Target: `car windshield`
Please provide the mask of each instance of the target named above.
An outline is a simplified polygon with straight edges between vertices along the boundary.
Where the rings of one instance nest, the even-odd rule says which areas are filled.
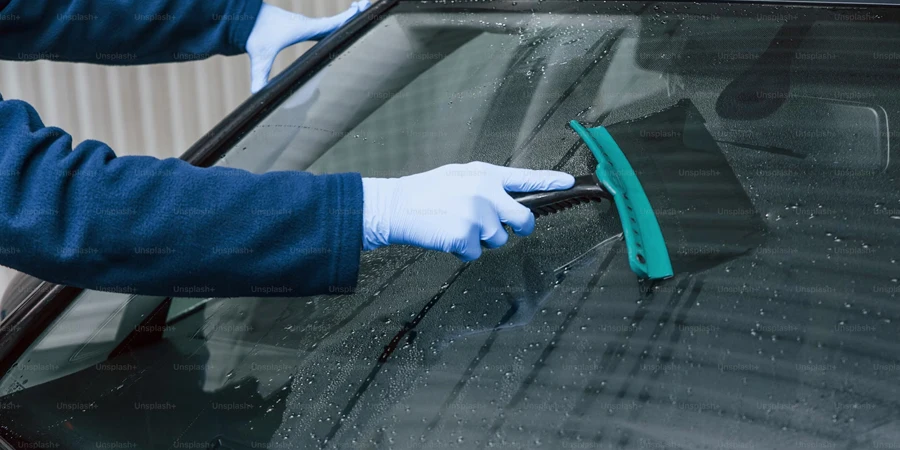
[[[900,203],[888,116],[900,110],[900,16],[895,8],[628,2],[461,2],[401,2],[301,82],[217,163],[254,171],[360,172],[365,176],[390,177],[416,173],[449,163],[475,161],[588,175],[597,163],[567,122],[602,125],[649,153],[676,145],[702,150],[704,157],[655,168],[662,176],[692,177],[693,187],[654,207],[660,219],[684,217],[668,200],[700,205],[721,193],[714,183],[725,180],[738,186],[714,212],[753,225],[753,239],[722,232],[711,218],[703,230],[746,248],[680,268],[672,278],[654,283],[639,282],[629,267],[619,217],[608,203],[586,205],[538,219],[536,232],[465,265],[452,256],[401,246],[363,253],[358,289],[311,298],[163,299],[85,291],[36,340],[0,382],[0,433],[28,448],[430,448],[668,448],[699,449],[896,448],[900,397],[894,383],[900,370],[900,312],[894,303],[900,290]],[[675,256],[703,256],[720,250],[693,249]]]

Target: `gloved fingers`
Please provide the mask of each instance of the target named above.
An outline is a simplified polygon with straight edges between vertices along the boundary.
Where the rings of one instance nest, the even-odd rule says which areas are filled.
[[[265,86],[268,82],[270,73],[277,54],[256,54],[250,53],[251,71],[251,92],[255,94]]]
[[[246,48],[251,60],[251,92],[255,93],[262,89],[268,82],[272,66],[277,56],[283,49],[302,41],[321,39],[334,31],[360,12],[368,8],[370,4],[367,0],[352,3],[350,8],[341,13],[331,17],[319,18],[309,18],[300,14],[292,13],[271,5],[263,3],[260,13],[248,39]]]
[[[458,236],[453,240],[451,252],[464,262],[468,262],[476,260],[481,256],[482,252],[480,236],[480,230],[477,226],[473,225],[462,235]]]
[[[534,231],[535,225],[535,218],[532,212],[526,207],[516,201],[506,193],[502,191],[495,200],[495,207],[499,215],[500,221],[508,225],[517,235],[524,236],[530,235]]]
[[[485,223],[482,227],[480,239],[483,241],[486,247],[491,249],[498,248],[506,244],[509,238],[508,234],[503,227],[496,212],[492,211],[490,216],[485,217]]]
[[[371,6],[368,0],[363,1],[353,2],[349,8],[341,13],[330,17],[314,18],[310,19],[310,29],[314,34],[309,37],[304,36],[301,40],[318,40],[335,31],[359,13]]]
[[[509,192],[528,192],[535,191],[568,189],[572,187],[575,181],[572,175],[562,172],[547,170],[535,170],[496,166],[495,169],[502,178],[502,183],[505,190]]]

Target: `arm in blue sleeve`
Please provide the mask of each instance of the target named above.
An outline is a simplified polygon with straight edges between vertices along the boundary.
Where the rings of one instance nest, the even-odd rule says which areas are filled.
[[[140,64],[204,59],[216,54],[231,55],[244,53],[246,43],[260,9],[262,0],[0,0],[0,59],[17,60],[45,59],[120,65]]]
[[[59,129],[43,125],[35,110],[23,101],[0,101],[0,263],[48,281],[91,289],[149,295],[220,297],[251,296],[295,296],[349,292],[354,288],[358,272],[362,230],[362,183],[359,174],[316,175],[300,172],[275,172],[261,175],[225,167],[198,168],[180,160],[133,156],[117,157],[109,147],[97,141],[86,141],[73,149],[71,136]]]

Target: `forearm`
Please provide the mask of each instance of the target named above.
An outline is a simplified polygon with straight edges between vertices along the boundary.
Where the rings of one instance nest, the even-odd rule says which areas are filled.
[[[244,52],[248,36],[256,20],[262,0],[0,0],[0,59],[19,60],[46,59],[124,65],[205,59],[215,54],[232,55]]]
[[[298,296],[352,290],[357,276],[362,230],[362,186],[358,174],[317,176],[300,172],[280,172],[258,175],[231,168],[197,168],[177,159],[159,160],[148,157],[118,157],[101,142],[87,141],[72,150],[70,136],[57,128],[45,128],[34,110],[24,102],[0,100],[0,263],[49,281],[88,288],[151,295],[196,296]]]

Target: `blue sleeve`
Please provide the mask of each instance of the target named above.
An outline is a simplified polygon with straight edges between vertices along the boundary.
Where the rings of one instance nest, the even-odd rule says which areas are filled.
[[[109,147],[97,141],[86,141],[72,149],[72,137],[58,128],[44,126],[35,110],[23,101],[0,101],[0,263],[49,281],[86,288],[125,293],[192,297],[278,296],[283,297],[349,292],[355,287],[361,248],[362,224],[362,181],[359,174],[314,175],[301,172],[278,172],[260,174],[224,167],[198,168],[181,160],[134,156],[117,157]]]
[[[0,59],[15,60],[30,60],[43,59],[121,65],[141,64],[204,59],[216,54],[229,55],[244,53],[246,42],[258,15],[263,0],[0,0]]]

